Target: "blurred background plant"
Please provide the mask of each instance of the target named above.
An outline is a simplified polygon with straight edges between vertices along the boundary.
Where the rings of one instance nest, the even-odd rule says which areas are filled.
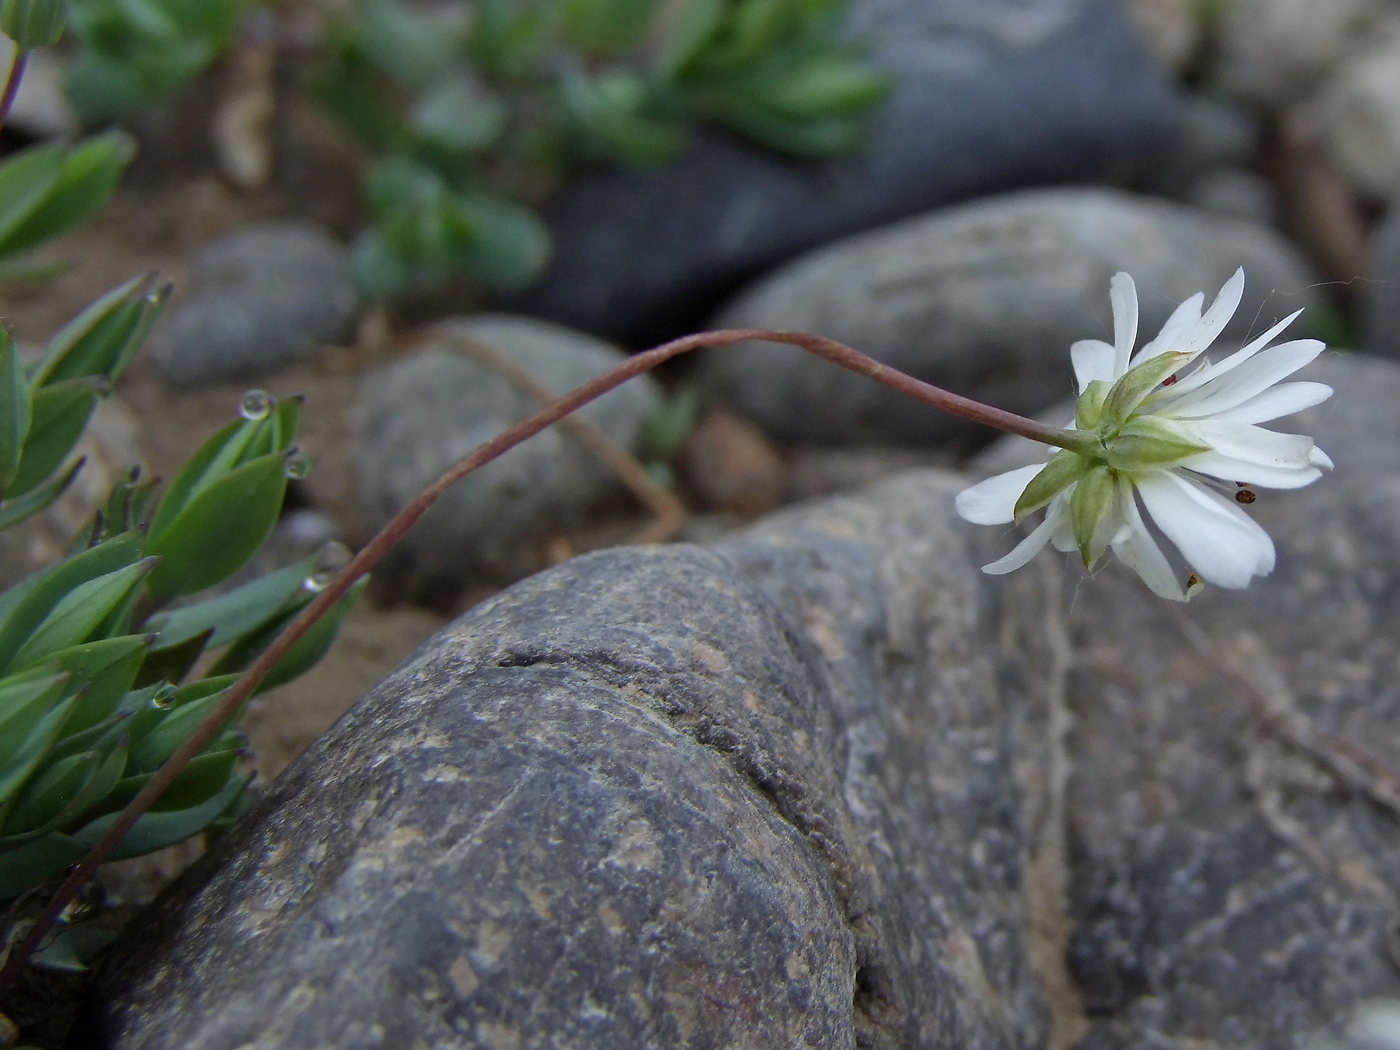
[[[0,958],[8,952],[43,904],[38,891],[86,851],[284,623],[317,594],[348,554],[336,543],[288,567],[256,575],[246,569],[278,521],[289,479],[304,475],[309,464],[295,444],[300,403],[253,391],[244,397],[237,416],[197,450],[160,494],[135,466],[119,481],[64,558],[0,592],[0,920]],[[0,530],[46,510],[64,491],[84,465],[75,452],[99,400],[111,393],[160,313],[169,290],[147,275],[127,281],[92,303],[36,353],[25,353],[8,330],[0,331]],[[25,255],[91,216],[109,196],[134,152],[126,135],[113,131],[70,146],[42,145],[15,152],[0,165],[0,271],[33,275]],[[247,782],[241,735],[228,724],[122,841],[118,858],[150,853],[222,825],[240,810]],[[267,688],[307,670],[327,649],[357,589],[299,643],[261,686]],[[24,49],[51,41],[52,0],[0,3],[0,25]],[[68,923],[35,958],[52,969],[77,968],[106,938],[93,927]],[[238,573],[252,577],[232,589],[214,590]]]

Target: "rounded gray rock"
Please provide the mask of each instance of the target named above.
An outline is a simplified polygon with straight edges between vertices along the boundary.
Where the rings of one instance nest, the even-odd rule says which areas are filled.
[[[1112,338],[1108,289],[1112,274],[1123,269],[1135,277],[1141,305],[1140,337],[1155,332],[1179,303],[1199,290],[1211,297],[1239,265],[1247,271],[1245,297],[1225,335],[1228,339],[1259,331],[1287,313],[1316,301],[1312,275],[1298,250],[1270,229],[1212,215],[1179,204],[1102,189],[1060,189],[1019,192],[942,210],[827,246],[789,264],[740,294],[714,321],[714,328],[758,327],[806,331],[832,337],[918,378],[1012,411],[1031,414],[1071,393],[1070,345],[1080,338]],[[769,344],[745,344],[708,353],[700,374],[704,389],[781,438],[826,443],[885,441],[925,443],[965,439],[973,426],[937,412],[797,349]]]
[[[532,318],[495,314],[453,319],[439,323],[411,355],[364,375],[354,407],[354,468],[359,508],[367,526],[377,529],[458,459],[541,407],[527,394],[470,352],[480,342],[560,396],[625,360],[623,352],[595,338]],[[535,545],[548,534],[576,526],[587,512],[618,490],[615,477],[600,459],[556,425],[454,485],[398,546],[379,575],[394,595],[447,600],[473,576],[508,582],[540,567]],[[642,418],[659,403],[660,389],[655,380],[643,375],[585,407],[579,414],[623,447],[633,447]]]
[[[187,287],[180,290],[169,312],[152,334],[151,355],[161,375],[171,383],[189,385],[270,371],[303,359],[320,345],[346,336],[361,304],[346,249],[317,226],[299,222],[275,222],[245,228],[207,247],[194,259]]]
[[[1400,197],[1391,204],[1385,217],[1372,233],[1369,251],[1369,277],[1365,286],[1365,325],[1364,348],[1367,352],[1400,359]]]

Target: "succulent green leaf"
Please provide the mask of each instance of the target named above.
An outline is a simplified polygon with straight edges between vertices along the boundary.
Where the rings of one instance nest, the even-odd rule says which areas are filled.
[[[156,558],[145,558],[133,564],[77,586],[59,601],[23,644],[10,662],[13,669],[23,669],[50,657],[62,650],[86,641],[93,632],[108,616],[110,612],[127,598],[142,580],[155,566]]]
[[[243,565],[257,550],[272,531],[280,512],[287,483],[283,453],[273,452],[236,468],[205,488],[186,505],[174,521],[147,544],[147,552],[162,559],[147,581],[152,594],[161,599],[194,593],[223,580]]]
[[[186,809],[204,802],[218,793],[237,770],[242,751],[242,739],[231,733],[225,733],[185,767],[166,790],[155,808],[167,810]],[[122,778],[102,801],[98,815],[117,812],[126,806],[156,773],[152,771]]]
[[[58,469],[80,440],[95,407],[104,390],[102,382],[89,378],[79,378],[37,388],[32,397],[32,418],[20,461],[6,493],[14,497],[21,496],[38,487]]]
[[[498,141],[506,129],[508,115],[506,106],[501,99],[486,92],[480,84],[466,77],[454,77],[438,84],[419,98],[410,116],[411,126],[418,135],[443,148],[455,153],[470,154],[490,147]]]
[[[117,938],[117,931],[96,926],[92,924],[64,925],[34,953],[30,962],[36,968],[52,972],[79,973],[86,971],[90,963]]]
[[[1117,380],[1104,403],[1103,418],[1116,426],[1124,423],[1158,385],[1189,362],[1193,354],[1169,352],[1151,357],[1130,369]]]
[[[560,0],[563,28],[570,42],[587,53],[605,53],[629,50],[640,44],[648,29],[650,16],[657,0]]]
[[[143,538],[139,531],[131,531],[112,538],[52,566],[18,584],[0,597],[0,669],[9,665],[18,650],[65,597],[81,585],[131,565],[140,557]]]
[[[460,198],[458,214],[469,225],[472,236],[455,251],[456,261],[465,269],[498,288],[507,290],[522,288],[539,276],[548,261],[551,251],[549,233],[542,220],[530,210],[498,197],[481,194]]]
[[[116,860],[139,856],[185,840],[209,827],[236,802],[251,776],[234,776],[229,779],[217,794],[196,806],[178,810],[152,810],[141,817],[115,850],[111,859]],[[88,846],[94,845],[117,820],[116,813],[96,818],[73,836]]]
[[[68,488],[85,463],[85,459],[79,459],[63,473],[21,497],[0,502],[0,532],[40,512],[51,504]]]
[[[257,436],[264,421],[252,421],[240,418],[231,421],[211,437],[185,464],[167,488],[158,505],[148,533],[148,542],[153,545],[160,542],[194,497],[223,477],[241,461],[248,446]]]
[[[78,732],[100,723],[112,715],[121,699],[131,688],[150,642],[149,635],[125,635],[73,646],[54,653],[49,661],[62,671],[67,672],[75,683],[85,683],[66,729],[69,734]]]
[[[88,850],[88,845],[72,837],[55,832],[0,854],[0,900],[9,900],[59,876]]]
[[[291,565],[267,574],[218,596],[151,617],[143,628],[157,634],[157,643],[162,649],[178,646],[193,638],[212,631],[207,643],[211,648],[226,645],[258,630],[273,619],[279,619],[290,609],[298,609],[314,595],[304,585],[316,568],[317,556],[313,555]]]
[[[203,654],[213,632],[212,628],[171,645],[153,648],[142,665],[136,685],[143,686],[159,682],[179,683],[190,672]]]
[[[1151,415],[1139,415],[1130,420],[1107,445],[1107,458],[1109,464],[1120,470],[1129,471],[1167,466],[1209,449],[1170,421]]]
[[[8,331],[0,329],[0,498],[10,495],[20,464],[31,427],[32,413],[32,395],[19,356],[18,348]]]
[[[217,704],[224,693],[220,691],[175,707],[166,713],[158,725],[131,746],[127,771],[133,775],[155,771],[185,741]]]
[[[1120,522],[1120,516],[1116,513],[1117,483],[1112,471],[1106,466],[1100,465],[1089,470],[1077,482],[1069,500],[1070,519],[1077,545],[1086,568],[1092,569],[1108,547]]]
[[[63,170],[64,162],[63,147],[55,145],[40,145],[27,148],[12,155],[0,164],[0,246],[43,201],[57,183]]]
[[[61,379],[83,374],[108,374],[107,369],[99,368],[93,371],[75,370],[69,362],[75,359],[87,360],[94,356],[89,348],[94,341],[108,342],[105,331],[112,322],[113,316],[121,313],[151,280],[148,274],[129,280],[110,290],[91,303],[52,337],[43,356],[36,366],[32,378],[36,384],[45,383],[57,370],[62,369]]]
[[[43,716],[58,700],[69,684],[69,676],[62,674],[47,675],[12,675],[0,682],[0,740],[9,742],[26,737]]]
[[[654,67],[657,74],[664,79],[672,79],[684,73],[690,64],[715,35],[721,24],[726,10],[725,0],[690,0],[684,3],[672,4],[663,9],[663,17],[669,14],[673,20],[666,30],[660,47],[657,52]]]
[[[115,188],[124,169],[134,155],[134,141],[125,132],[113,131],[95,136],[65,151],[59,176],[39,204],[28,212],[20,223],[0,236],[0,254],[14,254],[26,250],[66,232],[90,218],[105,202]]]
[[[1092,461],[1072,451],[1062,450],[1053,455],[1041,471],[1035,475],[1016,503],[1014,513],[1017,520],[1046,505],[1066,488],[1077,481],[1093,467]]]
[[[0,767],[0,821],[7,817],[15,795],[33,773],[42,763],[61,732],[65,721],[77,698],[71,697],[48,710],[28,733],[22,736],[5,734],[1,738],[21,741],[4,759]]]
[[[120,741],[107,755],[91,750],[50,761],[44,769],[30,781],[16,799],[4,824],[0,847],[13,845],[26,838],[61,829],[63,825],[76,819],[102,799],[119,780],[126,761],[126,747]]]
[[[356,582],[342,598],[316,622],[273,668],[257,687],[259,692],[273,688],[298,676],[316,664],[330,648],[347,614],[363,592],[369,581],[367,577]],[[226,672],[247,667],[276,636],[295,614],[291,614],[275,625],[271,625],[225,655],[213,669],[217,672]]]
[[[815,55],[763,89],[761,97],[765,104],[782,115],[805,120],[834,116],[849,116],[864,111],[882,99],[890,89],[890,80],[863,63],[842,55],[828,53]]]

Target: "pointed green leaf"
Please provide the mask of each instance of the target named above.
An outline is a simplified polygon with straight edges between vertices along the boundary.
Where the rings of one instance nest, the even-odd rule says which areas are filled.
[[[249,443],[254,440],[260,429],[259,422],[240,418],[231,421],[210,438],[185,464],[169,485],[161,498],[149,528],[148,539],[151,544],[158,542],[194,497],[223,476],[239,462]]]
[[[22,740],[12,753],[4,758],[4,764],[0,768],[0,821],[7,815],[16,793],[42,763],[58,737],[68,714],[77,698],[71,697],[48,711]]]
[[[1016,520],[1048,504],[1052,499],[1066,488],[1077,481],[1092,468],[1093,462],[1070,450],[1061,450],[1053,455],[1042,470],[1034,476],[1016,503],[1014,513]]]
[[[871,107],[887,94],[890,88],[889,79],[863,63],[841,55],[826,53],[814,56],[771,84],[764,87],[760,96],[762,104],[785,116],[806,120],[834,116],[850,116]]]
[[[150,642],[148,635],[125,635],[69,647],[53,654],[50,661],[71,676],[74,682],[86,684],[66,729],[70,733],[82,731],[111,717],[120,700],[131,688]]]
[[[26,737],[47,711],[51,709],[68,686],[69,676],[62,674],[47,675],[18,675],[9,677],[0,683],[0,740],[9,743]]]
[[[31,957],[31,964],[38,969],[63,973],[84,973],[101,952],[114,942],[118,935],[116,931],[89,924],[81,925],[62,925]]]
[[[673,4],[663,10],[663,17],[669,13],[673,20],[657,52],[654,69],[659,77],[669,80],[683,74],[686,68],[712,38],[720,25],[725,11],[725,0],[691,0],[687,3]]]
[[[35,489],[16,499],[0,502],[0,532],[40,512],[53,503],[71,484],[85,463],[85,459],[79,459],[63,473]]]
[[[157,645],[163,648],[176,646],[209,630],[214,632],[207,644],[212,648],[225,645],[257,630],[274,618],[281,618],[294,598],[299,600],[291,607],[298,608],[314,595],[304,587],[306,579],[316,570],[317,556],[313,555],[294,564],[272,572],[218,596],[151,617],[144,625],[144,629],[158,634]]]
[[[0,499],[11,494],[31,427],[32,411],[32,396],[19,356],[18,348],[8,330],[0,329]]]
[[[203,803],[186,809],[166,811],[152,810],[141,817],[114,852],[111,859],[116,860],[138,856],[178,843],[199,833],[215,822],[236,801],[251,777],[233,776],[218,794]],[[117,814],[109,814],[92,821],[73,836],[89,846],[94,845],[115,822]]]
[[[181,705],[167,712],[159,724],[131,747],[128,763],[128,772],[133,775],[155,771],[187,739],[216,705],[224,693],[220,691]]]
[[[55,145],[40,145],[27,148],[12,155],[0,164],[0,245],[37,208],[58,182],[64,163],[62,147]]]
[[[28,832],[56,830],[57,824],[52,829],[45,826],[62,812],[69,801],[77,797],[101,764],[100,755],[89,751],[50,762],[34,776],[17,796],[4,823],[0,844],[5,844]]]
[[[77,586],[59,601],[23,644],[11,662],[13,668],[22,669],[69,647],[82,643],[119,603],[126,599],[145,576],[155,568],[155,558],[144,558],[138,562]]]
[[[125,132],[113,131],[95,136],[65,150],[60,173],[39,204],[31,209],[17,225],[0,234],[0,254],[16,254],[62,234],[90,218],[107,199],[115,188],[125,167],[134,155],[134,141]]]
[[[59,876],[89,850],[88,846],[73,837],[56,833],[52,833],[12,850],[0,853],[0,900],[11,899]]]
[[[63,368],[66,374],[73,371],[66,363],[73,357],[88,358],[87,345],[110,319],[150,282],[150,274],[131,279],[112,289],[90,304],[52,337],[41,360],[36,365],[32,378],[36,384],[44,384],[55,370]]]
[[[94,409],[104,389],[98,380],[86,377],[41,387],[35,391],[32,400],[32,419],[20,462],[7,491],[9,496],[20,496],[37,487],[59,468],[81,438]]]

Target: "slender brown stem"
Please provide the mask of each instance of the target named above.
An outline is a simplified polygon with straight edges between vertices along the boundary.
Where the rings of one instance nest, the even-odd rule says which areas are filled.
[[[832,339],[808,334],[760,329],[706,332],[684,337],[636,355],[499,434],[458,461],[403,508],[355,555],[338,576],[303,609],[218,701],[209,714],[127,805],[107,833],[73,868],[31,930],[0,971],[0,989],[14,981],[30,955],[39,947],[66,905],[193,758],[197,756],[292,646],[403,537],[448,488],[466,475],[616,387],[674,357],[702,347],[719,347],[754,339],[796,346],[942,411],[1044,443],[1069,448],[1084,447],[1084,435],[1049,427],[1030,419],[981,404],[906,375]]]
[[[28,52],[17,48],[9,69],[3,90],[0,94],[0,130],[4,126],[14,102],[27,64]]]

